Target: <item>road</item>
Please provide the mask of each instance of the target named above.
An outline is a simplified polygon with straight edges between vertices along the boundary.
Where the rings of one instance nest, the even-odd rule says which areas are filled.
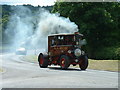
[[[19,58],[23,56],[21,55],[9,54],[8,52],[8,54],[4,54],[0,55],[0,58],[2,58],[2,65],[4,69],[4,71],[2,74],[2,88],[117,88],[118,86],[118,74],[117,72],[101,71],[97,70],[93,70],[87,69],[86,71],[82,71],[78,68],[71,68],[67,70],[61,70],[59,66],[51,66],[47,68],[39,68],[39,67],[38,63],[32,63],[24,61],[23,61]]]

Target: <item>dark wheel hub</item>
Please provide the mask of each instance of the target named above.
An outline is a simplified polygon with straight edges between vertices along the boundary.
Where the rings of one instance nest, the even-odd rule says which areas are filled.
[[[67,69],[70,65],[69,57],[65,55],[62,55],[60,58],[60,65],[62,69]]]

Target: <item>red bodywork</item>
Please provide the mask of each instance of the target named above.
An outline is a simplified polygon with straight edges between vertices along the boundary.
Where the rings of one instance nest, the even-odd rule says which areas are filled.
[[[81,47],[78,42],[80,41],[78,40],[82,40],[83,36],[84,35],[77,33],[73,33],[75,34],[61,34],[48,36],[48,64],[50,65],[52,64],[56,65],[60,65],[60,62],[59,62],[61,55],[65,55],[69,56],[70,64],[77,65],[75,64],[80,64],[81,62],[80,58],[75,56],[74,54],[74,50],[77,48],[81,49]],[[75,61],[77,58],[78,62]]]

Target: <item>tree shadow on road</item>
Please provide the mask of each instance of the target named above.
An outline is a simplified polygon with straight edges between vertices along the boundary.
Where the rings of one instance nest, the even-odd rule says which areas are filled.
[[[56,70],[69,71],[82,71],[82,70],[75,68],[62,69],[59,67],[48,67],[49,69]]]

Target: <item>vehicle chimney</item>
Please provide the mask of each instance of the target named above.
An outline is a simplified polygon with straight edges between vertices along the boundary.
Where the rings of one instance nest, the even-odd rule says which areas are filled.
[[[81,34],[79,32],[75,32],[74,34]]]

